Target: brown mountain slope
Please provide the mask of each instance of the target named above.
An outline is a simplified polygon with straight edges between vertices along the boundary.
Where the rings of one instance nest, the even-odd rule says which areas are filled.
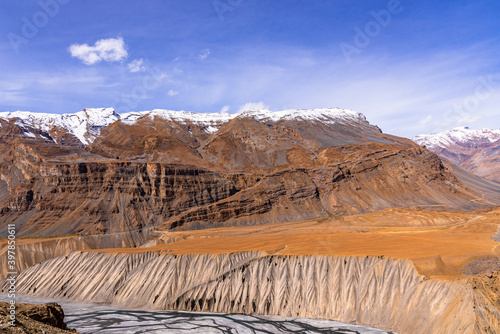
[[[159,117],[143,117],[134,123],[130,124],[120,121],[115,122],[102,130],[101,135],[86,149],[90,152],[106,157],[115,159],[116,158],[129,160],[152,161],[159,161],[167,163],[178,163],[191,164],[201,166],[207,165],[197,150],[207,139],[209,135],[197,124],[166,120]]]
[[[489,143],[469,145],[455,145],[445,148],[437,148],[433,149],[434,152],[444,158],[475,174],[488,179],[500,182],[500,142],[496,142],[494,143]]]
[[[299,167],[310,166],[314,159],[314,151],[304,147],[297,141],[269,126],[251,118],[243,118],[237,117],[224,125],[212,136],[203,149],[204,155],[219,166],[232,170],[264,170],[271,171],[277,169],[281,169],[293,166]],[[295,156],[290,158],[291,153]]]
[[[53,126],[47,131],[19,122],[17,118],[7,119],[0,119],[0,142],[6,144],[10,143],[10,141],[17,138],[26,139],[36,139],[43,142],[58,143],[65,146],[83,147],[82,143],[74,135],[59,127]]]
[[[133,123],[118,121],[102,130],[101,135],[86,149],[92,153],[115,159],[117,158],[135,161],[190,164],[198,166],[229,171],[250,171],[269,172],[294,167],[308,168],[313,166],[320,151],[328,147],[352,144],[379,143],[391,145],[402,145],[411,146],[415,144],[409,140],[381,133],[379,128],[370,124],[362,117],[340,121],[332,116],[319,119],[286,118],[272,119],[264,117],[256,112],[245,112],[220,125],[214,133],[207,132],[206,126],[184,120],[179,121],[153,116],[145,116]]]
[[[466,186],[453,175],[432,152],[416,147],[398,147],[373,144],[371,145],[352,145],[327,149],[349,152],[344,155],[337,154],[329,160],[325,158],[322,164],[318,162],[313,169],[298,168],[269,174],[253,186],[218,202],[194,208],[170,219],[163,228],[176,228],[189,229],[203,227],[243,225],[269,222],[286,221],[309,218],[324,215],[339,215],[368,212],[394,207],[409,207],[418,206],[430,208],[455,209],[473,209],[485,204],[486,200],[480,201],[479,190]],[[374,150],[373,145],[378,146],[378,150]]]

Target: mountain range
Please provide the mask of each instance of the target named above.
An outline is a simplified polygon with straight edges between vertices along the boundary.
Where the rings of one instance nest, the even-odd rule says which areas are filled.
[[[84,110],[75,114],[54,115],[19,112],[0,114],[0,176],[0,219],[20,223],[19,236],[44,236],[122,232],[147,228],[160,230],[201,228],[287,221],[321,216],[370,212],[392,207],[446,207],[450,209],[470,209],[495,202],[498,194],[491,190],[492,185],[474,181],[462,170],[442,161],[438,156],[408,139],[385,134],[376,126],[370,124],[361,113],[335,108],[284,111],[252,110],[236,114],[221,113],[207,114],[162,110],[118,114],[111,108]],[[479,202],[485,195],[490,199]]]
[[[358,112],[336,108],[279,111],[249,110],[235,114],[159,110],[117,114],[112,108],[88,108],[74,114],[0,113],[0,237],[7,238],[9,224],[15,224],[17,291],[27,295],[155,309],[320,318],[360,323],[403,333],[492,333],[500,331],[498,283],[500,263],[498,221],[500,214],[500,183],[495,182],[497,131],[459,129],[446,133],[408,139],[387,134]],[[0,276],[7,277],[8,241],[0,240]],[[3,280],[0,290],[6,292],[10,284]],[[434,305],[431,313],[424,305]]]

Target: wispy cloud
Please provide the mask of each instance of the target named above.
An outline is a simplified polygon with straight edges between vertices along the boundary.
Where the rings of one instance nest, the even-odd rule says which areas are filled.
[[[237,112],[238,113],[244,112],[247,111],[266,110],[270,109],[268,108],[270,107],[263,102],[249,102],[240,106]]]
[[[40,112],[73,112],[90,105],[110,105],[105,101],[119,89],[122,84],[110,79],[110,73],[103,73],[93,68],[83,68],[78,70],[72,69],[61,70],[50,73],[40,72],[26,72],[21,74],[15,73],[4,73],[3,77],[0,81],[0,98],[9,110],[16,110],[21,109]],[[90,96],[103,102],[90,101]]]
[[[137,72],[144,72],[146,69],[145,65],[144,67],[144,62],[142,58],[140,59],[136,59],[127,64],[127,66],[130,72],[134,73]]]
[[[412,137],[420,133],[439,131],[444,127],[467,125],[474,127],[500,126],[498,109],[500,94],[500,72],[492,72],[496,60],[480,56],[486,52],[483,44],[472,47],[453,50],[445,50],[422,57],[417,51],[413,57],[398,58],[374,53],[359,56],[352,65],[346,66],[341,54],[316,53],[302,49],[285,48],[278,50],[265,47],[239,50],[239,54],[227,59],[217,59],[194,68],[186,67],[185,76],[190,78],[188,104],[182,107],[199,111],[212,107],[212,111],[219,110],[225,105],[245,106],[237,109],[268,108],[279,110],[293,108],[343,107],[364,113],[370,122],[378,125],[386,132],[408,137]],[[461,103],[474,94],[480,74],[487,77],[491,73],[498,87],[487,99],[481,99],[467,117],[452,118],[446,113],[457,103]],[[493,113],[494,125],[485,120]],[[247,101],[265,101],[261,104],[257,103],[246,104]],[[420,122],[429,116],[433,117],[426,122]]]
[[[361,53],[351,65],[346,65],[342,54],[301,47],[271,48],[267,45],[242,47],[238,49],[219,47],[217,55],[208,61],[199,61],[198,57],[186,57],[182,53],[175,62],[170,58],[156,61],[152,67],[141,58],[133,60],[122,66],[94,67],[70,66],[65,70],[42,74],[5,72],[0,83],[0,96],[7,108],[33,106],[42,111],[53,111],[50,101],[41,103],[40,99],[53,99],[68,113],[77,100],[80,105],[107,106],[120,99],[134,102],[115,105],[120,112],[158,108],[180,109],[204,112],[229,111],[230,105],[233,112],[260,109],[281,110],[291,108],[341,107],[363,112],[371,123],[379,125],[384,132],[410,137],[423,133],[435,132],[457,126],[484,127],[500,127],[500,115],[497,108],[500,103],[500,72],[493,57],[485,57],[490,44],[451,50],[443,50],[423,56],[416,51],[414,55],[400,57],[374,52]],[[470,96],[474,97],[480,75],[489,78],[491,74],[493,87],[487,98],[478,99],[470,109]],[[456,104],[468,107],[467,112],[456,115],[452,113]],[[490,89],[481,89],[482,97]],[[134,75],[136,68],[141,75]]]
[[[122,37],[117,38],[103,39],[97,41],[94,46],[90,46],[87,44],[72,44],[69,48],[70,56],[80,59],[85,65],[92,65],[101,61],[112,62],[124,61],[128,57],[128,53],[126,50],[124,41]]]
[[[205,59],[209,56],[211,52],[210,49],[204,49],[202,53],[198,55],[198,57],[200,60],[204,60]]]

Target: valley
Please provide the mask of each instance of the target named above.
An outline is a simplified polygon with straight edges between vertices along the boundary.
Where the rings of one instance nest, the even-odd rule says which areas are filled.
[[[386,134],[357,112],[333,108],[306,110],[254,110],[231,115],[203,114],[158,110],[120,115],[109,109],[87,109],[77,115],[90,125],[73,129],[70,115],[47,117],[49,122],[24,114],[3,120],[0,132],[0,236],[7,237],[7,224],[16,224],[17,291],[26,296],[145,309],[328,319],[371,326],[401,333],[493,333],[500,329],[500,307],[497,288],[500,265],[500,183],[474,175],[407,139]],[[7,239],[0,240],[0,276],[6,278]],[[6,282],[0,288],[5,294]],[[433,305],[431,310],[420,305]]]

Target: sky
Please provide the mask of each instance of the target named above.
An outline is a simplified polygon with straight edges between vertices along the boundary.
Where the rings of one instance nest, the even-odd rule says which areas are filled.
[[[360,0],[163,0],[134,1],[126,0],[19,0],[0,2],[0,111],[24,110],[33,112],[72,113],[88,107],[113,107],[119,112],[151,110],[155,108],[199,112],[235,112],[251,108],[266,108],[273,110],[339,107],[362,112],[371,123],[379,126],[384,132],[407,137],[465,126],[472,128],[500,128],[500,2],[495,0],[462,1]]]

